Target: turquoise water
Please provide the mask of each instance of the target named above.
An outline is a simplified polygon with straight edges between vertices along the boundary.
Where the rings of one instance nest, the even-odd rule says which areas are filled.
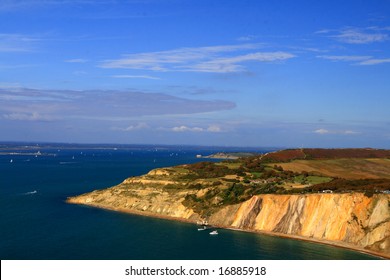
[[[7,259],[183,259],[187,260],[192,259],[375,259],[370,256],[356,252],[324,245],[263,235],[225,230],[221,229],[218,236],[211,236],[205,231],[197,231],[196,225],[120,213],[78,205],[71,205],[64,202],[67,197],[118,184],[126,178],[143,174],[154,168],[200,161],[196,158],[196,154],[208,154],[222,150],[217,148],[128,146],[113,147],[81,146],[46,146],[30,147],[4,152],[4,145],[0,146],[0,229],[0,259]]]

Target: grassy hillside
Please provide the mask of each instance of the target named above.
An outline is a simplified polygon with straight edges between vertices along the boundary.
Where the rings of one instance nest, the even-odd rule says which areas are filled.
[[[390,179],[390,159],[382,158],[370,158],[366,159],[360,158],[341,158],[343,159],[320,160],[296,160],[286,163],[278,163],[285,170],[296,172],[304,172],[304,171],[331,177],[337,177],[347,179],[378,179],[383,178]]]
[[[265,194],[305,194],[329,192],[337,193],[360,192],[370,197],[375,193],[390,192],[390,159],[383,157],[389,155],[390,151],[378,150],[329,150],[329,159],[325,158],[327,150],[303,149],[299,150],[288,150],[262,155],[257,155],[219,162],[203,162],[153,170],[145,175],[128,179],[118,186],[110,189],[97,191],[88,196],[96,203],[106,203],[105,207],[116,207],[124,201],[126,206],[141,211],[155,208],[156,213],[163,211],[175,211],[182,206],[192,211],[201,217],[209,217],[214,213],[226,206],[233,205],[249,200],[256,195]],[[376,154],[377,158],[361,158],[369,153],[370,157]],[[353,152],[357,152],[357,158],[352,158]],[[336,154],[344,158],[334,158]],[[303,155],[307,159],[300,159]],[[309,157],[322,159],[308,159]],[[279,163],[276,158],[282,159]]]
[[[390,191],[390,159],[386,158],[390,154],[387,150],[353,149],[326,150],[320,149],[304,149],[302,150],[287,150],[268,154],[264,156],[260,155],[242,158],[232,161],[225,161],[218,163],[205,162],[189,165],[179,167],[183,175],[178,178],[191,181],[188,185],[201,191],[187,195],[183,204],[192,208],[198,213],[202,214],[215,210],[220,206],[234,204],[245,201],[258,194],[295,194],[333,192],[337,193],[354,192],[361,192],[369,196],[375,193]],[[302,156],[313,159],[294,159]],[[375,158],[363,158],[366,154]],[[283,158],[279,163],[275,158]],[[355,151],[357,158],[352,158]],[[330,155],[325,155],[328,150]],[[272,156],[272,163],[269,162]],[[291,158],[286,162],[287,158]]]
[[[367,148],[362,149],[288,149],[266,154],[263,158],[264,161],[275,162],[286,162],[299,159],[306,159],[310,160],[319,159],[330,159],[353,158],[390,158],[390,150],[375,149]]]

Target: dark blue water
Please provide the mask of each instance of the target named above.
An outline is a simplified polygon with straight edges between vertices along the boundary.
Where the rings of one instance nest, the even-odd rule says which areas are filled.
[[[203,148],[122,146],[118,148],[90,146],[41,146],[6,150],[0,144],[0,259],[7,259],[369,259],[374,258],[360,253],[324,245],[249,233],[221,230],[219,236],[211,236],[206,232],[198,232],[196,226],[190,224],[114,212],[84,206],[65,204],[66,197],[118,184],[126,178],[143,174],[154,168],[201,161],[196,158],[196,154],[209,154],[222,149]]]

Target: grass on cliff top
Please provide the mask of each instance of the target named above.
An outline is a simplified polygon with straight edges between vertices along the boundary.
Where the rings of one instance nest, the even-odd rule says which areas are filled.
[[[372,195],[376,192],[390,190],[390,179],[384,178],[380,180],[367,179],[363,180],[355,179],[337,179],[336,176],[345,172],[376,172],[376,174],[386,174],[390,168],[386,169],[390,163],[389,159],[348,159],[326,160],[298,160],[287,163],[264,163],[259,155],[235,160],[224,161],[216,163],[212,162],[201,162],[174,167],[162,168],[144,176],[149,182],[145,185],[140,182],[140,187],[154,188],[174,194],[180,191],[184,199],[182,203],[202,216],[207,217],[222,207],[243,202],[256,195],[265,194],[300,194],[329,192],[342,193],[356,191]],[[328,175],[325,171],[333,172]],[[127,187],[132,188],[131,184]]]

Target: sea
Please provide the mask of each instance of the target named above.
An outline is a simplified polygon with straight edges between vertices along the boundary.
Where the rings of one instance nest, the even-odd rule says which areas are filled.
[[[115,212],[86,206],[65,203],[67,197],[113,186],[120,183],[128,177],[142,175],[155,168],[164,167],[215,159],[198,158],[197,155],[207,155],[218,152],[268,152],[273,149],[179,146],[135,145],[92,145],[29,143],[0,143],[0,259],[5,260],[308,260],[333,260],[378,259],[372,256],[358,252],[326,245],[272,236],[223,229],[219,229],[219,235],[213,236],[206,231],[198,231],[196,225],[174,221]]]

